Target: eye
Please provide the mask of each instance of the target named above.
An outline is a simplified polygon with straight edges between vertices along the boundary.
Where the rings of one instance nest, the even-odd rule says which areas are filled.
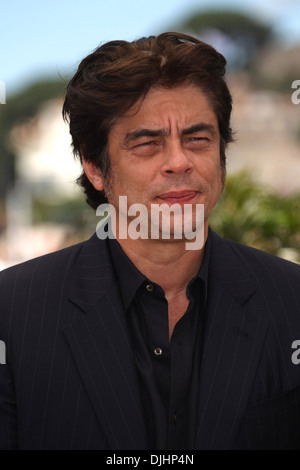
[[[133,146],[132,150],[136,155],[145,156],[152,156],[156,154],[159,151],[160,147],[159,142],[152,140],[146,140],[148,141],[143,141],[138,143]]]
[[[157,143],[154,142],[156,141],[146,141],[148,142],[143,142],[137,145],[136,147],[142,146],[141,147],[149,146]]]
[[[135,144],[133,148],[136,148],[134,149],[149,147],[159,145],[159,142],[155,140],[148,140],[144,141],[141,141]]]
[[[192,136],[186,138],[185,143],[187,145],[189,145],[193,147],[196,146],[202,146],[207,144],[211,141],[210,140],[208,137],[202,136]]]
[[[206,137],[190,137],[188,140],[192,142],[197,142],[206,141],[210,140]]]
[[[211,139],[209,137],[203,136],[189,136],[191,137],[187,137],[184,143],[185,147],[190,150],[193,151],[198,152],[202,151],[201,152],[205,151],[209,149],[211,143]]]

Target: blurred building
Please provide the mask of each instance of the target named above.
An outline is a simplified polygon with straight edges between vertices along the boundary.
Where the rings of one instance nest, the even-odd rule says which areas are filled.
[[[63,224],[50,223],[37,225],[33,225],[33,201],[37,198],[45,201],[50,205],[63,198],[70,198],[80,192],[75,183],[80,171],[79,162],[74,159],[71,149],[71,142],[68,127],[63,121],[61,114],[62,104],[61,100],[52,100],[44,103],[37,115],[13,128],[10,137],[10,142],[17,155],[17,179],[15,185],[8,194],[6,208],[6,232],[0,241],[0,269],[7,266],[59,249],[65,244],[68,227]]]
[[[44,103],[39,113],[33,118],[22,123],[14,128],[11,133],[10,140],[18,156],[17,165],[17,172],[20,183],[28,186],[34,193],[47,194],[54,198],[56,193],[67,196],[74,193],[74,182],[80,171],[80,165],[73,157],[71,149],[71,140],[68,127],[62,118],[62,100],[52,100]]]
[[[230,86],[232,90],[234,103],[232,121],[232,125],[235,132],[236,143],[231,144],[228,154],[228,173],[234,173],[247,169],[255,179],[281,195],[286,195],[300,191],[300,105],[293,104],[291,98],[293,89],[288,93],[275,92],[264,89],[253,89],[248,80],[247,76],[238,74],[230,78]]]

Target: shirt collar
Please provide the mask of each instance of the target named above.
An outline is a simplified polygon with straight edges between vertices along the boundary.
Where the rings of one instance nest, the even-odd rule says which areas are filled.
[[[207,240],[205,246],[204,254],[201,265],[195,277],[188,283],[186,291],[187,297],[189,298],[195,293],[194,289],[198,285],[199,287],[199,281],[202,282],[204,289],[204,302],[206,303],[207,296],[208,280],[209,264],[211,248],[210,233],[209,230]]]
[[[125,253],[116,239],[112,238],[108,238],[109,243],[108,244],[113,266],[118,282],[122,300],[125,311],[128,309],[139,288],[144,284],[153,283],[144,275],[140,272]],[[193,294],[194,288],[198,283],[198,279],[203,282],[204,287],[205,301],[207,297],[207,292],[208,276],[210,253],[211,249],[210,234],[208,234],[207,240],[205,246],[204,256],[201,265],[197,274],[188,284],[186,293],[189,299]]]
[[[125,253],[121,247],[118,241],[114,238],[108,238],[109,243],[108,244],[113,266],[118,282],[121,294],[123,305],[126,312],[136,293],[139,288],[143,283],[147,282],[147,278],[140,272]]]

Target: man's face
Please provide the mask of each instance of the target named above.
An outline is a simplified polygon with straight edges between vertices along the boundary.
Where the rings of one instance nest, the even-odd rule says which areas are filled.
[[[220,136],[217,118],[206,97],[200,89],[190,84],[170,89],[152,87],[141,104],[134,107],[114,124],[108,135],[108,151],[110,158],[110,171],[107,179],[102,182],[103,186],[96,189],[105,189],[109,203],[115,206],[117,213],[119,196],[127,196],[128,206],[137,203],[145,205],[150,215],[151,204],[205,204],[205,223],[207,228],[209,216],[220,195],[222,188],[222,171],[220,161]]]

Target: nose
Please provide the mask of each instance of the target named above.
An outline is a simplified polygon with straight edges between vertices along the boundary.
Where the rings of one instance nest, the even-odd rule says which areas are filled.
[[[176,174],[191,173],[193,168],[192,163],[186,150],[182,148],[181,143],[177,142],[172,144],[169,144],[165,150],[162,163],[161,170],[162,174],[166,176],[172,174]]]

